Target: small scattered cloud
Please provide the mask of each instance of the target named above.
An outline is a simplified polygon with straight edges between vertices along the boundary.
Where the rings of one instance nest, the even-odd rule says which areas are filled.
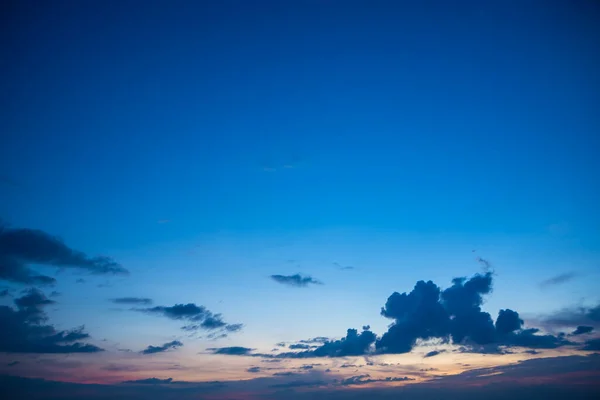
[[[347,271],[356,269],[352,266],[344,266],[338,263],[339,262],[335,262],[333,263],[338,269],[342,270],[346,270]]]
[[[167,351],[172,349],[176,349],[184,345],[179,341],[175,340],[164,344],[160,346],[149,346],[140,353],[145,354],[153,354]]]
[[[545,280],[540,283],[540,286],[544,288],[551,286],[554,286],[566,283],[572,280],[578,276],[575,272],[568,272],[566,273],[560,274]]]
[[[203,306],[192,303],[186,304],[176,304],[173,306],[157,306],[149,308],[143,308],[133,309],[136,311],[143,312],[148,314],[159,315],[175,320],[179,320],[188,322],[188,324],[182,327],[183,330],[192,332],[200,330],[219,332],[212,337],[215,338],[224,334],[238,332],[243,328],[243,324],[229,324],[222,320],[222,315],[213,313]]]
[[[436,350],[428,352],[424,355],[424,358],[428,358],[433,357],[445,352],[447,350]]]
[[[271,275],[271,279],[279,283],[291,286],[298,287],[306,287],[311,284],[319,285],[323,283],[309,276],[303,276],[299,274],[295,274],[293,275],[286,276],[284,275]]]
[[[132,297],[122,297],[120,298],[114,298],[110,300],[112,302],[116,304],[137,305],[151,305],[152,303],[152,299],[148,298]]]
[[[305,344],[300,343],[298,344],[292,344],[288,346],[291,349],[308,349],[312,346]]]
[[[594,327],[590,326],[579,326],[570,334],[573,335],[580,335],[587,334],[591,333],[594,329]]]
[[[261,368],[256,366],[255,367],[251,367],[246,370],[247,372],[252,373],[257,373],[261,372]]]
[[[80,284],[82,284],[86,282],[86,280],[82,278],[80,278],[76,280],[75,283]]]
[[[210,348],[206,349],[212,352],[212,354],[223,355],[250,355],[250,354],[253,350],[254,349],[243,347],[238,346],[234,346],[232,347]]]
[[[487,260],[481,257],[477,257],[476,260],[479,263],[483,266],[484,270],[484,272],[489,272],[492,268],[492,267],[491,263]]]
[[[371,383],[393,382],[414,381],[414,378],[404,377],[387,377],[383,379],[371,379],[369,374],[365,374],[361,375],[355,376],[345,379],[343,379],[340,384],[343,386],[372,384]]]
[[[13,361],[7,364],[8,367],[12,367],[18,365],[19,363],[19,361]]]

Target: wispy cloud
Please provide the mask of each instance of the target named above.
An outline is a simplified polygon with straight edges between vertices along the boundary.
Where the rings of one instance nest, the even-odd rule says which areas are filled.
[[[540,285],[542,287],[554,286],[562,284],[570,281],[574,279],[578,275],[574,272],[568,272],[566,273],[560,274],[553,277],[547,279],[541,282]]]
[[[271,275],[271,279],[279,283],[291,286],[298,287],[306,287],[311,284],[319,285],[323,283],[315,279],[310,276],[303,276],[299,274],[294,274],[296,275],[291,275],[287,276],[283,275]]]
[[[109,301],[111,301],[116,304],[129,304],[148,305],[152,304],[152,299],[148,298],[132,297],[122,297],[120,298],[114,298]]]
[[[157,353],[164,352],[171,349],[175,349],[184,345],[179,341],[175,340],[164,344],[160,346],[149,346],[140,353],[145,354],[153,354]]]

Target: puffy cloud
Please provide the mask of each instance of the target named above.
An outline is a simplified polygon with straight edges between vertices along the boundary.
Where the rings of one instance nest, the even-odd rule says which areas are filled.
[[[223,337],[228,333],[232,333],[240,331],[244,325],[240,324],[229,324],[223,321],[221,314],[215,314],[210,311],[204,306],[199,306],[193,303],[186,304],[176,304],[170,307],[164,306],[158,306],[147,308],[134,309],[138,311],[150,314],[161,315],[174,320],[183,320],[191,323],[182,327],[183,330],[190,331],[204,330],[208,331],[219,331],[218,335],[213,332],[212,338]]]
[[[111,299],[112,302],[116,304],[131,304],[148,305],[152,304],[152,299],[148,298],[130,297],[122,297],[120,298],[115,298]]]
[[[579,335],[591,333],[594,329],[592,326],[579,326],[570,334],[573,335]]]
[[[23,296],[14,300],[17,310],[7,306],[0,306],[0,347],[0,352],[15,353],[89,353],[103,351],[99,347],[79,342],[90,337],[81,327],[75,329],[58,331],[51,325],[44,325],[48,318],[43,309],[47,305],[55,303],[54,301],[47,299],[43,293],[36,289],[31,289]]]
[[[69,248],[59,239],[40,230],[26,229],[12,229],[5,226],[0,226],[0,279],[23,284],[44,285],[57,283],[54,278],[38,274],[29,268],[28,264],[40,264],[66,268],[74,268],[97,274],[128,274],[127,270],[110,258],[102,256],[90,257],[82,252]]]
[[[309,276],[303,276],[299,274],[287,276],[281,275],[271,275],[272,279],[277,282],[283,284],[296,287],[305,287],[311,284],[322,284],[321,282]]]
[[[500,310],[496,322],[496,331],[500,334],[508,334],[517,330],[521,329],[523,322],[519,317],[519,313],[509,309],[504,310]]]
[[[167,351],[167,350],[179,348],[180,347],[184,344],[179,341],[175,340],[164,344],[160,346],[149,346],[140,353],[145,354],[153,354]]]

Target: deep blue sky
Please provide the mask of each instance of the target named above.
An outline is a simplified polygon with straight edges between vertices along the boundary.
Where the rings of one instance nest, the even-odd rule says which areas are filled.
[[[596,280],[600,266],[600,157],[600,28],[597,3],[590,1],[539,1],[381,2],[333,1],[290,2],[22,1],[2,4],[2,52],[0,68],[0,217],[13,226],[41,229],[90,254],[110,254],[133,273],[107,288],[96,288],[102,279],[81,286],[71,278],[58,282],[65,299],[53,317],[66,326],[84,323],[97,336],[134,345],[140,332],[124,332],[118,324],[104,324],[97,319],[138,320],[139,329],[155,320],[107,311],[106,298],[130,295],[153,297],[157,304],[200,303],[246,325],[244,332],[227,343],[266,348],[276,341],[322,335],[342,335],[346,328],[368,323],[382,331],[389,322],[377,316],[389,293],[410,290],[417,279],[431,279],[446,287],[452,277],[481,271],[475,257],[490,259],[497,274],[495,296],[487,304],[492,315],[505,306],[534,314],[598,301]],[[271,281],[269,274],[310,273],[326,285],[291,290]],[[178,330],[164,326],[144,332],[149,342],[169,339]],[[576,277],[562,285],[541,289],[541,281],[566,272]],[[357,267],[351,271],[339,271],[335,263]]]

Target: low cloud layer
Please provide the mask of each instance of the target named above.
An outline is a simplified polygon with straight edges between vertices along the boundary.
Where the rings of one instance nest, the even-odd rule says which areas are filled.
[[[102,256],[90,257],[82,252],[72,249],[66,245],[59,239],[40,230],[26,229],[12,229],[5,226],[0,226],[0,279],[22,284],[39,285],[49,285],[57,283],[55,278],[39,274],[30,268],[29,264],[39,264],[64,268],[71,268],[96,274],[128,274],[127,270],[110,258]]]
[[[303,276],[299,274],[295,274],[287,276],[283,275],[271,275],[271,279],[272,279],[276,282],[286,285],[297,287],[306,287],[312,284],[319,285],[323,283],[309,276]]]
[[[159,346],[149,346],[141,352],[143,354],[147,354],[145,355],[164,352],[168,350],[179,348],[180,347],[184,344],[179,341],[172,341]]]
[[[99,347],[89,344],[79,342],[90,337],[82,327],[70,330],[57,331],[52,325],[46,325],[48,318],[43,308],[55,302],[49,299],[40,291],[36,289],[31,289],[23,296],[14,300],[17,309],[6,306],[0,306],[0,352],[15,353],[90,353],[102,351]]]
[[[228,333],[238,332],[243,328],[243,324],[229,324],[222,320],[222,315],[213,313],[203,306],[199,306],[193,303],[186,304],[176,304],[173,306],[158,306],[147,308],[134,309],[137,311],[143,312],[148,314],[159,315],[175,320],[185,321],[189,324],[183,326],[182,329],[188,331],[197,331],[201,330],[210,331],[213,337],[223,337]]]

